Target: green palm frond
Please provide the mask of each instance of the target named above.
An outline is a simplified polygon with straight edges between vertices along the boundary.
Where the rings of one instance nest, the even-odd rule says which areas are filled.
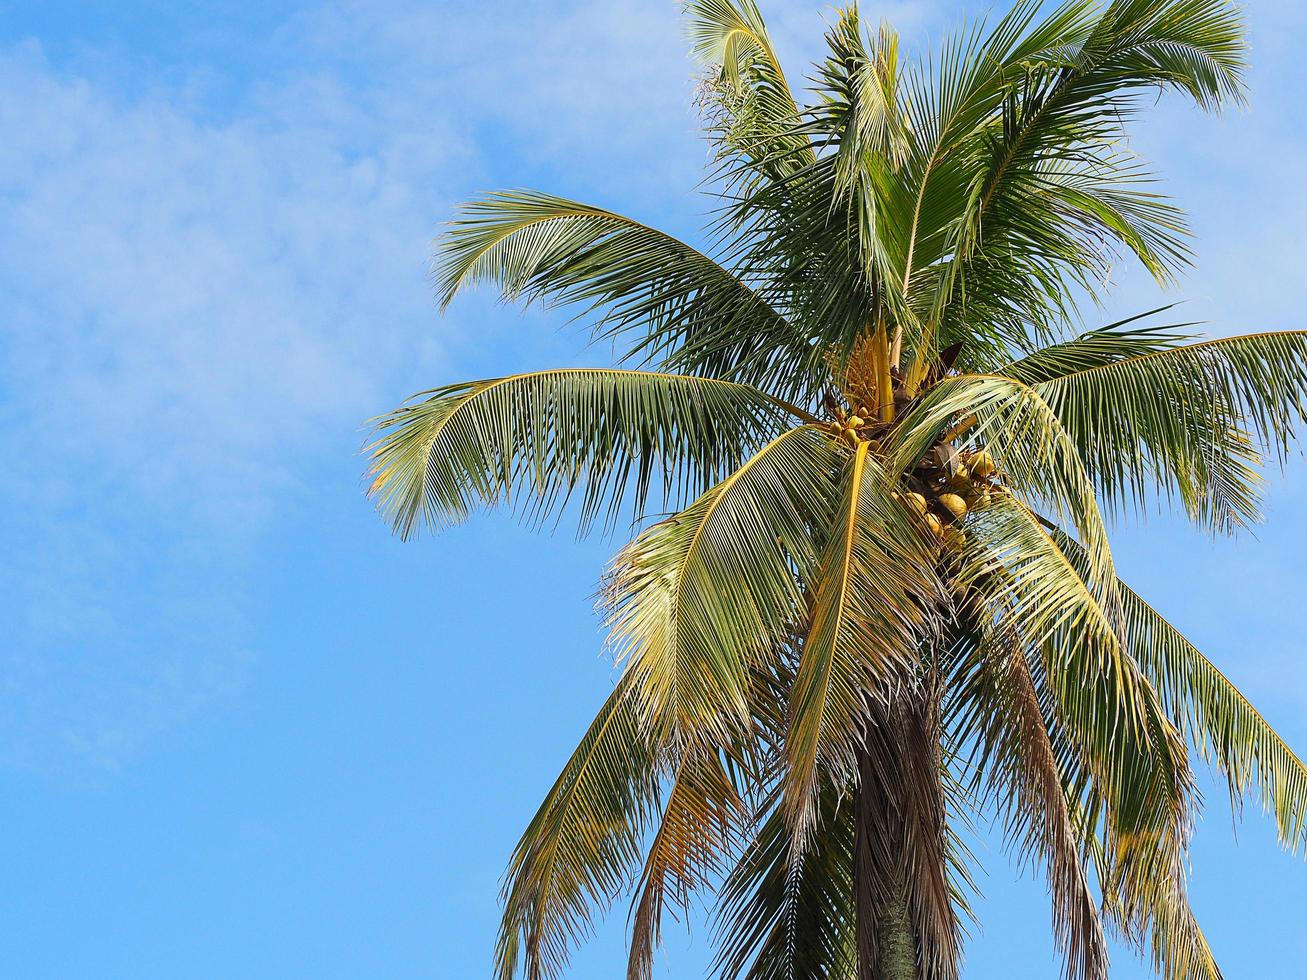
[[[1210,340],[1149,351],[1046,378],[1035,386],[1070,433],[1098,489],[1108,501],[1142,503],[1154,488],[1178,496],[1194,519],[1216,530],[1228,531],[1258,520],[1258,444],[1283,459],[1296,425],[1307,419],[1307,331],[1289,331]]]
[[[474,505],[493,505],[520,492],[519,506],[537,520],[558,512],[580,487],[580,519],[583,530],[606,507],[611,518],[629,488],[639,509],[657,482],[668,495],[695,494],[738,466],[748,449],[772,436],[797,409],[787,409],[771,396],[742,385],[694,377],[610,369],[561,369],[451,385],[418,395],[416,401],[374,421],[379,437],[368,449],[372,465],[371,493],[397,532],[408,538],[424,525],[434,529],[463,519]]]
[[[884,24],[873,46],[866,43],[856,8],[843,10],[825,37],[830,54],[819,68],[823,100],[811,110],[813,130],[835,146],[827,165],[814,169],[831,213],[842,213],[839,219],[856,232],[861,275],[884,295],[884,284],[896,278],[895,254],[885,247],[892,241],[883,234],[878,213],[884,185],[903,162],[909,150],[909,138],[899,92],[898,36]]]
[[[715,930],[719,951],[716,963],[721,980],[849,980],[855,967],[852,868],[854,822],[848,801],[841,805],[839,790],[828,789],[822,793],[811,846],[799,850],[778,798],[773,802],[722,889]]]
[[[835,134],[837,155],[835,190],[837,201],[863,179],[872,181],[901,167],[909,150],[910,136],[899,90],[900,71],[898,35],[886,24],[882,24],[873,47],[866,45],[858,12],[855,8],[842,11],[826,38],[830,54],[822,66],[820,78],[827,98],[812,111],[821,121],[817,127]]]
[[[1103,269],[1113,241],[1131,250],[1148,268],[1163,278],[1185,257],[1176,235],[1184,233],[1174,210],[1159,198],[1130,192],[1125,184],[1144,175],[1120,157],[1122,125],[1135,111],[1142,97],[1161,86],[1185,92],[1204,108],[1215,109],[1242,98],[1245,45],[1239,11],[1224,0],[1121,0],[1103,7],[1087,3],[1064,4],[1051,17],[1064,22],[1061,39],[1024,62],[1024,73],[1004,90],[1000,112],[977,142],[977,166],[972,170],[948,247],[947,273],[939,277],[932,307],[941,318],[954,303],[976,305],[993,314],[1003,306],[1037,324],[1067,305],[1075,288],[1094,288],[1094,275]],[[1095,185],[1109,188],[1107,195],[1084,191]],[[1050,177],[1077,174],[1073,184]]]
[[[667,737],[724,746],[750,725],[749,696],[753,668],[790,632],[802,614],[804,581],[816,565],[819,529],[827,523],[837,501],[836,473],[840,456],[826,431],[805,425],[779,435],[684,511],[648,528],[617,557],[605,595],[610,634],[634,690],[646,728]]]
[[[726,155],[728,172],[736,165],[731,157],[740,157],[744,166],[763,177],[780,178],[813,161],[815,152],[807,138],[795,129],[799,111],[761,14],[753,0],[688,0],[683,4],[687,30],[696,60],[719,74],[707,94],[711,104],[709,111],[716,136]]]
[[[1274,817],[1281,843],[1295,853],[1307,851],[1307,767],[1228,678],[1181,633],[1132,590],[1123,584],[1120,588],[1123,615],[1121,635],[1129,653],[1155,685],[1168,712],[1203,758],[1209,759],[1226,775],[1232,799],[1238,800],[1255,788],[1263,806]],[[1076,568],[1083,568],[1084,554],[1076,542],[1063,532],[1053,527],[1049,532]]]
[[[513,980],[520,969],[527,980],[558,978],[567,961],[570,947],[590,933],[594,911],[605,909],[615,894],[628,885],[640,861],[642,839],[658,803],[661,774],[656,751],[641,731],[628,684],[623,680],[612,692],[518,843],[506,874],[503,915],[495,959],[497,980]]]
[[[945,258],[949,231],[955,225],[976,154],[967,150],[987,129],[1014,81],[1024,74],[1026,65],[1072,43],[1084,32],[1089,10],[1085,3],[1064,3],[1041,22],[1035,22],[1043,4],[1037,0],[1020,0],[987,32],[969,28],[945,40],[933,70],[913,69],[907,77],[909,126],[914,145],[899,186],[904,206],[897,209],[908,218],[905,224],[906,254],[902,290],[906,295],[916,274]]]
[[[917,660],[918,648],[936,628],[941,586],[933,568],[933,555],[922,528],[890,494],[891,484],[863,441],[853,452],[842,479],[843,495],[816,573],[808,631],[790,699],[790,722],[785,745],[786,761],[784,806],[797,840],[803,845],[808,840],[817,820],[817,805],[823,785],[842,785],[855,777],[861,730],[867,718],[867,691],[908,668]]]
[[[1196,338],[1193,334],[1182,332],[1195,325],[1191,323],[1173,325],[1149,324],[1139,325],[1143,321],[1170,310],[1174,305],[1166,305],[1080,334],[1067,341],[1043,346],[1019,359],[995,368],[993,372],[1032,386],[1068,375],[1135,357],[1180,346]]]
[[[1107,830],[1122,850],[1121,859],[1152,860],[1165,838],[1180,847],[1191,804],[1191,778],[1181,737],[1164,714],[1157,693],[1122,646],[1113,622],[1077,569],[1024,504],[1002,499],[971,517],[966,528],[967,545],[957,577],[1001,637],[1023,644],[1030,656],[1028,666],[1047,690],[1046,716],[1064,728],[1107,806]]]
[[[493,284],[507,300],[540,301],[553,305],[577,305],[598,318],[594,329],[599,336],[633,335],[628,353],[653,362],[675,357],[674,370],[720,376],[764,376],[772,349],[800,348],[803,342],[783,316],[760,293],[710,257],[671,236],[614,212],[535,191],[505,191],[465,204],[439,240],[435,280],[442,308],[462,289],[478,284]]]

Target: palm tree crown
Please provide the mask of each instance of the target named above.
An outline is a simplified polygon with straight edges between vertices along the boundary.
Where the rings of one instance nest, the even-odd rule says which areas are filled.
[[[693,50],[706,68],[700,99],[715,154],[713,256],[605,209],[534,192],[499,192],[465,206],[442,240],[437,275],[443,304],[472,283],[491,283],[512,299],[583,305],[624,354],[620,368],[548,371],[439,387],[378,420],[371,493],[402,536],[462,519],[473,507],[511,500],[534,520],[574,506],[584,527],[662,495],[673,515],[648,525],[614,559],[602,596],[622,676],[519,842],[508,869],[496,969],[501,979],[557,977],[598,911],[632,891],[629,978],[648,978],[663,919],[703,890],[715,893],[721,977],[950,980],[958,976],[969,861],[963,832],[975,815],[998,819],[1017,858],[1043,867],[1068,977],[1106,977],[1105,932],[1137,945],[1168,979],[1220,976],[1186,898],[1186,853],[1197,802],[1189,761],[1195,753],[1225,773],[1232,794],[1259,796],[1289,850],[1307,846],[1307,768],[1207,658],[1115,576],[1104,518],[1168,500],[1208,531],[1229,534],[1257,520],[1262,459],[1283,459],[1307,403],[1307,332],[1206,339],[1141,317],[1074,334],[1077,304],[1102,293],[1111,261],[1131,255],[1165,283],[1187,263],[1186,222],[1124,145],[1123,130],[1143,101],[1168,88],[1214,110],[1243,97],[1243,23],[1227,0],[1068,0],[1053,9],[1025,0],[996,22],[963,30],[923,63],[906,64],[892,29],[866,30],[852,7],[835,16],[806,98],[796,101],[753,0],[690,0],[685,7]]]

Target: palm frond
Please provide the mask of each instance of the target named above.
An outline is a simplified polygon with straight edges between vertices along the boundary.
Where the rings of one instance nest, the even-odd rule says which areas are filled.
[[[1090,587],[1032,513],[1017,501],[1001,500],[968,518],[966,544],[957,576],[998,636],[1023,644],[1030,654],[1029,667],[1046,690],[1045,716],[1062,727],[1108,808],[1104,815],[1122,866],[1131,869],[1162,858],[1163,844],[1182,848],[1189,820],[1192,784],[1181,736],[1165,716],[1156,692],[1120,643],[1114,625]]]
[[[748,728],[751,671],[791,630],[803,611],[803,584],[815,565],[820,532],[837,502],[839,453],[824,430],[807,425],[782,433],[681,513],[649,527],[617,557],[605,595],[610,635],[630,681],[646,728],[668,738],[723,746]]]
[[[1103,912],[1105,919],[1113,924],[1126,942],[1147,958],[1155,973],[1164,980],[1222,980],[1223,975],[1189,903],[1182,869],[1171,867],[1154,880],[1143,879],[1135,882],[1133,895],[1109,888],[1103,895]],[[1111,882],[1119,880],[1111,858],[1100,840],[1087,836],[1084,846],[1087,861],[1094,866],[1100,881]]]
[[[723,980],[849,980],[855,965],[852,866],[854,827],[852,808],[840,799],[841,791],[831,788],[823,791],[810,845],[799,850],[777,797],[723,887],[715,928],[719,949],[716,965]]]
[[[999,114],[977,136],[976,157],[945,254],[949,259],[934,288],[933,317],[950,320],[957,305],[980,306],[966,317],[973,324],[1008,307],[1014,315],[1039,324],[1071,303],[1076,289],[1093,291],[1111,256],[1112,242],[1129,250],[1163,281],[1185,258],[1179,214],[1160,197],[1126,186],[1148,177],[1119,152],[1123,124],[1136,110],[1143,95],[1160,87],[1184,91],[1204,108],[1214,109],[1242,98],[1245,47],[1240,11],[1225,0],[1123,0],[1103,7],[1077,2],[1060,7],[1052,17],[1070,16],[1065,38],[1024,63],[1025,70],[1005,89]]]
[[[521,838],[510,861],[503,893],[504,909],[495,958],[497,980],[513,980],[520,970],[526,980],[557,978],[567,961],[570,947],[590,934],[595,909],[604,909],[618,891],[627,885],[639,863],[643,836],[658,802],[661,774],[655,750],[641,731],[628,683],[622,681],[612,692]]]
[[[710,257],[669,235],[615,212],[535,191],[502,191],[464,205],[437,243],[436,284],[442,308],[463,288],[483,282],[497,287],[506,299],[581,306],[583,314],[594,314],[596,335],[612,338],[633,334],[626,347],[628,356],[655,362],[674,358],[673,370],[726,376],[731,372],[765,377],[766,359],[774,348],[787,349],[803,344],[786,319],[750,286]]]
[[[669,902],[686,911],[692,894],[710,884],[724,870],[723,863],[743,836],[748,813],[716,751],[689,751],[684,753],[676,771],[657,832],[649,848],[633,906],[628,980],[651,980],[653,955],[660,941],[662,917]]]
[[[407,538],[424,526],[434,529],[462,520],[474,504],[493,505],[519,492],[521,509],[537,521],[559,511],[580,487],[580,522],[583,530],[605,509],[611,521],[629,489],[639,510],[656,484],[670,497],[697,493],[739,465],[746,452],[782,428],[788,411],[775,399],[747,386],[694,377],[609,369],[561,369],[451,385],[418,395],[418,400],[373,421],[379,436],[369,448],[372,479],[370,492],[396,531]]]
[[[886,230],[901,242],[902,272],[896,290],[927,320],[950,265],[957,228],[978,161],[978,146],[982,146],[1011,86],[1026,74],[1026,66],[1079,41],[1087,31],[1091,6],[1085,3],[1065,3],[1037,22],[1043,4],[1037,0],[1021,0],[988,31],[969,29],[948,37],[932,67],[913,71],[907,77],[909,126],[914,147],[883,209]]]
[[[1066,341],[1043,346],[1019,359],[994,368],[993,372],[1031,386],[1089,369],[1176,347],[1194,339],[1194,334],[1182,332],[1195,324],[1139,324],[1143,321],[1174,308],[1172,304],[1141,313],[1102,327],[1086,331]]]
[[[843,474],[843,496],[816,574],[808,631],[790,699],[790,721],[787,735],[784,807],[801,848],[817,821],[817,803],[824,784],[842,785],[855,778],[861,731],[868,715],[867,691],[884,685],[916,661],[919,645],[931,636],[940,602],[940,583],[934,571],[933,547],[924,539],[927,533],[890,494],[890,485],[882,468],[870,455],[867,442],[859,442]]]
[[[952,724],[957,742],[973,746],[975,769],[989,784],[989,796],[1002,816],[1007,843],[1022,863],[1043,861],[1053,908],[1053,927],[1070,980],[1106,980],[1108,964],[1106,943],[1096,901],[1082,863],[1080,833],[1066,795],[1065,784],[1072,782],[1058,758],[1030,671],[1022,637],[1014,629],[999,637],[991,627],[985,629],[986,641],[977,641],[957,663],[952,681]]]
[[[1096,484],[1110,501],[1125,498],[1141,505],[1153,488],[1179,496],[1192,518],[1223,532],[1258,520],[1258,445],[1283,459],[1297,428],[1307,417],[1307,331],[1288,331],[1218,339],[1158,349],[1049,377],[1035,386],[1072,436]]]
[[[778,179],[815,159],[812,145],[796,128],[799,111],[759,10],[753,0],[688,0],[682,5],[695,59],[717,74],[706,93],[713,130],[731,169],[735,157],[761,178]]]
[[[1203,757],[1212,761],[1226,776],[1232,800],[1239,800],[1253,789],[1275,821],[1281,843],[1294,853],[1307,851],[1307,767],[1228,678],[1178,630],[1125,584],[1120,587],[1123,643],[1134,660],[1155,685],[1170,716]],[[1084,568],[1084,553],[1077,543],[1062,531],[1053,527],[1049,533],[1076,568]]]

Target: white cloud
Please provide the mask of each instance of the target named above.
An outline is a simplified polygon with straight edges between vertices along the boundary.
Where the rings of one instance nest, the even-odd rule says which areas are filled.
[[[692,232],[701,203],[691,195],[704,155],[688,100],[692,84],[674,3],[627,0],[546,6],[376,4],[341,0],[304,9],[252,48],[238,76],[220,64],[148,72],[103,51],[53,60],[33,41],[0,52],[0,223],[6,238],[0,261],[0,440],[9,469],[0,487],[0,531],[13,558],[0,570],[16,636],[0,657],[0,685],[12,708],[0,732],[0,763],[50,767],[78,757],[105,764],[239,681],[252,653],[241,577],[266,525],[324,463],[358,447],[357,422],[490,343],[460,314],[436,324],[426,281],[426,241],[455,200],[487,187],[534,183]],[[1299,111],[1274,88],[1292,53],[1274,46],[1283,14],[1262,14],[1270,51],[1251,117],[1193,127],[1183,114],[1164,116],[1148,149],[1168,174],[1185,165],[1180,185],[1203,233],[1201,275],[1181,292],[1219,296],[1201,311],[1281,323],[1294,308],[1295,246],[1307,201],[1294,184]],[[823,10],[801,0],[766,5],[796,87],[819,48]],[[913,42],[937,38],[944,22],[938,4],[900,2],[887,13]]]
[[[0,222],[7,230],[0,272],[4,391],[0,431],[10,470],[0,497],[8,516],[2,525],[12,559],[0,576],[16,614],[0,677],[13,708],[0,728],[0,758],[16,765],[57,766],[70,757],[104,764],[238,680],[247,655],[240,570],[270,514],[326,447],[347,453],[357,446],[359,421],[384,404],[383,384],[416,361],[439,361],[443,349],[418,335],[432,324],[424,254],[435,214],[447,207],[445,182],[471,159],[444,119],[431,119],[415,151],[411,134],[354,126],[371,112],[328,78],[293,77],[217,122],[195,112],[184,89],[127,96],[50,63],[34,43],[0,55]]]
[[[359,423],[414,387],[445,375],[459,345],[485,343],[457,316],[437,322],[427,281],[427,241],[454,201],[489,186],[534,182],[649,214],[685,198],[702,158],[687,100],[690,84],[674,6],[630,1],[518,12],[393,4],[381,17],[375,4],[337,3],[308,8],[250,47],[238,76],[221,64],[143,68],[107,51],[77,49],[55,60],[34,40],[0,50],[0,222],[7,234],[0,265],[0,440],[10,467],[0,490],[0,532],[13,558],[0,571],[0,586],[13,608],[11,641],[0,657],[0,683],[12,708],[0,725],[0,763],[50,770],[81,760],[104,766],[239,681],[258,641],[249,635],[244,579],[267,526],[323,470],[359,447]]]

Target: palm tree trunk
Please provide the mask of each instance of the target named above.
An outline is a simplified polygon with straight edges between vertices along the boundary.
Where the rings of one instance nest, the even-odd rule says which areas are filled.
[[[916,943],[908,913],[906,897],[900,892],[883,912],[879,922],[879,962],[878,980],[917,980]]]
[[[877,893],[882,890],[887,874],[895,874],[887,866],[894,858],[878,851],[872,829],[878,826],[882,836],[893,818],[884,793],[879,786],[875,767],[867,751],[859,756],[859,783],[855,795],[854,885],[856,922],[857,980],[917,980],[917,940],[910,920],[903,881],[895,881],[889,902],[878,901]]]

